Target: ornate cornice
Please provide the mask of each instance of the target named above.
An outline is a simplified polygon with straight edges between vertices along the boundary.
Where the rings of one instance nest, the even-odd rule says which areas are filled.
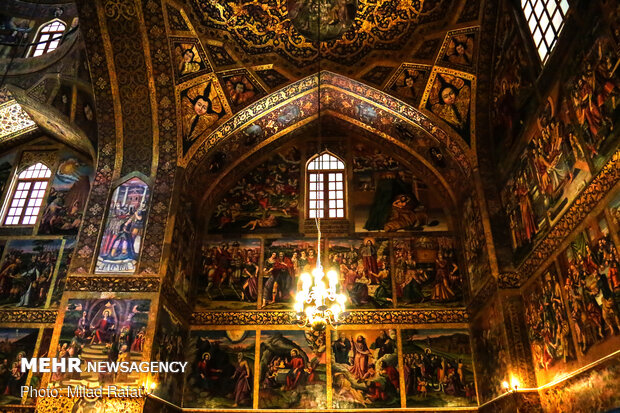
[[[469,315],[465,309],[452,309],[448,310],[385,310],[351,311],[343,324],[415,324],[438,323],[464,323],[469,321]],[[230,312],[193,312],[191,320],[191,325],[284,325],[291,324],[294,319],[294,312],[288,311],[232,311]]]
[[[17,310],[0,310],[0,323],[55,323],[58,312],[55,310]]]
[[[155,292],[159,291],[160,283],[159,277],[135,277],[91,276],[80,276],[76,277],[70,277],[67,279],[66,288],[67,291],[85,291],[108,292],[120,292],[124,291],[135,292]]]

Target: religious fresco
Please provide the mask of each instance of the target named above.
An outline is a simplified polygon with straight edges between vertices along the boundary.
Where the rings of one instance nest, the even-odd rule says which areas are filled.
[[[465,77],[454,72],[445,73],[441,72],[435,72],[431,76],[425,95],[422,106],[429,110],[447,123],[469,144],[471,144],[471,106],[473,87],[471,78]]]
[[[476,27],[448,32],[442,48],[439,53],[438,62],[442,65],[464,70],[471,71],[475,70],[476,66],[477,45],[478,41],[479,29],[480,28]]]
[[[217,67],[232,65],[236,63],[236,62],[227,51],[223,46],[219,46],[210,44],[207,44],[206,47],[213,62]]]
[[[174,239],[179,240],[176,244],[176,249],[173,248],[170,258],[170,262],[175,266],[172,270],[174,275],[173,282],[174,287],[181,297],[187,300],[189,296],[192,280],[196,235],[195,226],[191,217],[191,202],[185,199],[181,199],[179,210],[177,214],[176,221]]]
[[[560,256],[561,277],[576,342],[576,348],[582,359],[593,360],[614,350],[620,345],[620,292],[619,255],[612,239],[606,218],[600,216],[595,222],[591,222],[584,232],[579,234]]]
[[[22,399],[21,394],[21,386],[25,386],[28,378],[28,372],[21,372],[21,358],[32,358],[39,333],[39,329],[27,328],[0,328],[0,358],[2,362],[0,369],[0,405],[13,404],[21,404]]]
[[[388,66],[379,66],[374,67],[368,71],[364,75],[360,78],[365,81],[379,86],[383,84],[383,82],[387,79],[389,75],[394,69],[394,67]]]
[[[325,352],[326,346],[325,333],[314,336],[310,330],[281,330],[261,331],[260,335],[259,386],[259,398],[258,407],[262,409],[280,408],[287,409],[304,409],[317,410],[326,408],[326,359]]]
[[[220,330],[216,331],[191,331],[186,359],[189,363],[183,399],[183,407],[198,408],[252,408],[254,391],[256,332],[251,330]]]
[[[334,269],[339,273],[341,290],[347,297],[346,308],[354,309],[363,308],[384,308],[393,307],[392,282],[390,264],[390,247],[388,239],[366,238],[362,239],[329,239],[327,261],[324,265],[327,270]]]
[[[305,240],[283,239],[271,240],[267,239],[265,243],[265,248],[262,277],[263,286],[261,308],[278,309],[291,309],[298,286],[299,276],[304,272],[310,272],[317,266],[317,249],[316,240],[311,239]]]
[[[319,41],[323,42],[341,37],[351,26],[355,17],[357,10],[357,0],[322,0],[318,5],[298,0],[287,0],[286,4],[289,18],[294,28],[302,34],[307,40]]]
[[[463,305],[464,279],[458,264],[455,239],[446,237],[421,237],[417,238],[393,238],[396,294],[398,307],[430,308],[435,307],[451,307]]]
[[[258,296],[259,257],[261,245],[260,240],[244,239],[237,240],[215,241],[206,242],[201,248],[200,267],[196,272],[197,278],[195,285],[196,308],[201,310],[208,309],[256,309]]]
[[[71,239],[66,239],[62,249],[62,254],[55,279],[53,283],[53,288],[51,292],[51,297],[48,298],[50,308],[58,307],[64,291],[69,265],[71,261],[77,240]]]
[[[76,235],[81,224],[84,210],[88,199],[93,171],[93,167],[71,154],[64,153],[59,155],[60,161],[53,179],[45,210],[41,219],[38,234],[67,235]]]
[[[300,158],[300,154],[297,148],[292,147],[274,155],[248,173],[237,182],[236,186],[229,190],[215,207],[209,222],[209,233],[228,233],[233,232],[240,233],[263,232],[298,232],[298,217]]]
[[[464,249],[470,280],[470,288],[473,293],[477,292],[483,285],[486,280],[491,274],[488,251],[486,244],[486,239],[479,204],[473,196],[465,200],[462,225],[465,234],[464,241]]]
[[[257,68],[253,70],[257,76],[271,89],[276,89],[289,81],[289,79],[284,75],[277,70],[272,68],[267,68],[263,69]]]
[[[504,321],[502,312],[501,303],[498,299],[492,299],[491,303],[479,313],[478,317],[473,322],[471,328],[471,335],[480,403],[486,402],[504,393],[502,382],[511,380],[508,376],[510,365],[510,359],[504,331]]]
[[[354,14],[356,0],[324,0],[319,7],[323,15],[332,17],[322,21],[321,38],[328,40],[323,36],[338,37],[328,41],[322,41],[321,52],[322,57],[340,64],[350,65],[357,62],[373,50],[400,50],[410,39],[412,34],[420,25],[438,22],[451,14],[452,1],[436,0],[414,1],[402,6],[397,0],[390,0],[375,4],[365,4]],[[258,55],[276,52],[298,68],[311,65],[316,59],[318,42],[312,40],[317,32],[317,23],[296,0],[278,0],[274,1],[262,0],[255,3],[231,4],[223,4],[218,7],[199,0],[193,0],[192,2],[203,25],[209,28],[226,31],[240,46],[247,54]],[[346,35],[340,36],[350,24],[354,20]],[[380,25],[381,30],[376,30],[376,25]],[[291,31],[291,26],[297,29]],[[305,37],[306,32],[310,38]]]
[[[563,413],[570,407],[570,411],[579,412],[615,411],[620,404],[620,394],[617,389],[620,381],[620,359],[616,357],[608,362],[602,363],[585,372],[573,377],[555,386],[540,390],[542,406],[545,412],[554,413]]]
[[[612,221],[616,228],[620,229],[620,192],[618,192],[608,205],[609,214],[610,214]]]
[[[229,110],[217,80],[213,77],[207,76],[206,80],[194,85],[180,92],[179,100],[180,102],[180,124],[182,139],[182,146],[183,154],[187,153],[189,149],[200,137],[208,135],[215,128],[218,121],[229,113]]]
[[[62,244],[62,239],[43,239],[21,240],[14,239],[9,241],[0,268],[0,307],[24,307],[28,308],[39,307],[46,307],[50,288],[54,285],[56,273],[56,265]]]
[[[38,344],[36,350],[35,348],[37,358],[46,358],[51,357],[50,352],[50,347],[53,334],[53,328],[45,328],[41,331]],[[33,373],[32,372],[30,380],[27,385],[34,388],[40,388],[42,381],[44,373],[40,372]],[[26,395],[22,400],[24,404],[36,404],[38,397],[30,397],[30,395]]]
[[[204,51],[198,40],[193,38],[174,38],[171,42],[171,48],[173,53],[174,59],[173,67],[177,84],[212,70]]]
[[[157,327],[153,341],[152,352],[153,356],[150,361],[157,362],[176,362],[185,360],[188,348],[186,344],[188,332],[181,322],[166,306],[162,306],[159,317]],[[183,393],[184,375],[167,372],[159,372],[151,374],[151,380],[158,384],[153,393],[157,396],[177,405],[181,405]],[[144,327],[137,332],[135,350],[142,350],[146,339],[147,332]]]
[[[398,367],[397,330],[351,330],[339,329],[332,332],[332,402],[334,408],[352,409],[365,408],[395,408],[400,407],[400,388]]]
[[[568,315],[566,303],[562,293],[562,287],[556,272],[553,268],[548,268],[542,275],[526,288],[523,295],[525,310],[525,319],[528,331],[528,337],[531,347],[534,365],[538,383],[542,385],[551,381],[555,377],[572,371],[573,367],[566,364],[575,360],[577,356],[572,339],[570,326],[573,322]]]
[[[515,22],[510,1],[506,0],[502,2],[496,43],[496,51],[493,66],[492,114],[491,121],[493,129],[493,137],[497,147],[495,153],[499,156],[507,154],[512,145],[523,132],[525,126],[523,120],[534,112],[537,100],[532,98],[534,87],[531,74],[534,68],[527,56],[524,44]]]
[[[265,92],[258,82],[250,74],[246,69],[239,69],[228,72],[220,73],[219,75],[221,83],[233,110],[236,111],[246,106],[264,96]]]
[[[430,71],[431,67],[427,65],[423,65],[408,63],[403,63],[386,86],[386,90],[415,107],[417,107],[422,97]]]
[[[147,218],[147,213],[151,192],[149,186],[139,178],[131,178],[118,186],[114,191],[111,198],[107,217],[102,236],[95,272],[100,273],[134,273],[140,254],[144,229]]]
[[[476,389],[474,381],[474,373],[469,334],[468,330],[453,330],[422,329],[418,330],[402,330],[403,362],[407,407],[452,407],[477,405]]]
[[[96,387],[114,383],[129,386],[138,385],[139,372],[120,372],[100,373],[88,372],[85,366],[87,362],[129,362],[142,360],[151,302],[147,300],[91,299],[69,299],[66,309],[55,357],[59,358],[70,357],[79,357],[82,361],[82,372],[53,372],[49,381],[56,387],[77,386],[92,386]]]
[[[349,202],[353,204],[355,227],[356,232],[371,231],[384,231],[388,232],[407,231],[436,231],[447,230],[447,222],[441,204],[425,184],[411,175],[409,171],[399,161],[377,149],[362,143],[356,143],[353,149],[353,188],[349,189]]]

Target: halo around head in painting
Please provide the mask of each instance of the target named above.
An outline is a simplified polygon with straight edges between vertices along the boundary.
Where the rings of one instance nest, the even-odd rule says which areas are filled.
[[[351,27],[357,11],[357,0],[288,0],[288,15],[294,27],[305,37],[310,40],[315,40],[326,41],[341,37]]]

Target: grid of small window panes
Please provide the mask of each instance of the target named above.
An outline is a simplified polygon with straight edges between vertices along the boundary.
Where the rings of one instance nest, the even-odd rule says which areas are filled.
[[[535,44],[542,62],[545,63],[556,43],[563,26],[564,20],[569,8],[568,0],[521,0],[522,8]]]
[[[325,153],[316,157],[310,161],[307,168],[308,172],[308,218],[344,218],[344,163],[335,156]]]
[[[51,175],[51,171],[44,164],[38,163],[24,170],[19,174],[5,219],[5,225],[35,225]]]
[[[34,57],[39,56],[52,51],[56,49],[60,42],[62,36],[66,28],[65,24],[59,21],[55,21],[46,25],[41,29],[39,39],[35,49],[32,55]]]

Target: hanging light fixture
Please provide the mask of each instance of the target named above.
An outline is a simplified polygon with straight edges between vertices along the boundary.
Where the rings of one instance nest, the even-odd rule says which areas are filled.
[[[316,218],[318,234],[317,239],[317,266],[310,272],[302,273],[298,282],[295,306],[296,318],[293,322],[303,328],[310,328],[315,331],[324,331],[328,325],[337,327],[347,315],[345,308],[346,296],[339,292],[339,274],[334,270],[330,270],[325,273],[321,263],[321,241],[320,220]]]

